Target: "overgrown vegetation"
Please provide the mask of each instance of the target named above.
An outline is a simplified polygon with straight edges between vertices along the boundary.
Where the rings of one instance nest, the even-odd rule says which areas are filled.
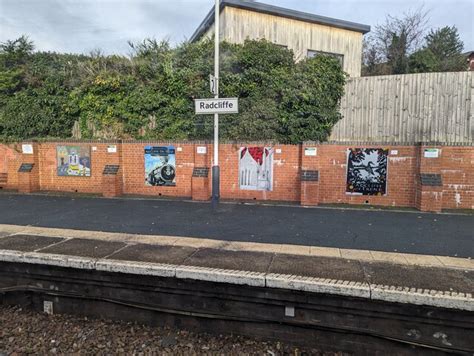
[[[406,13],[401,17],[386,16],[385,23],[375,26],[374,31],[364,38],[363,68],[362,75],[378,75],[435,72],[460,71],[467,70],[466,58],[462,53],[464,45],[455,26],[432,29],[427,33],[428,13],[422,7],[415,11]]]
[[[213,42],[185,43],[173,49],[168,43],[149,39],[131,46],[133,53],[130,57],[106,56],[100,54],[80,55],[34,52],[32,43],[24,37],[0,45],[0,139],[13,140],[44,137],[70,138],[73,126],[82,138],[119,138],[187,140],[212,138],[212,117],[194,115],[193,98],[210,97],[208,79],[213,67]],[[340,119],[339,104],[343,91],[345,76],[337,60],[322,56],[295,63],[291,51],[263,40],[246,42],[242,45],[222,44],[220,95],[224,97],[240,97],[240,114],[221,116],[221,138],[229,140],[273,140],[285,143],[296,143],[307,140],[325,140],[335,123]]]

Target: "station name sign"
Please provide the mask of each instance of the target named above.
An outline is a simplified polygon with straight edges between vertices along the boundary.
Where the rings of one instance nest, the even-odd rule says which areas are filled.
[[[227,114],[238,113],[238,98],[220,98],[218,99],[195,99],[195,114]]]

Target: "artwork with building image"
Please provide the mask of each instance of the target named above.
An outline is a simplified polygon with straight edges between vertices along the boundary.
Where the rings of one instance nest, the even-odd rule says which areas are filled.
[[[78,176],[91,177],[91,169],[90,146],[70,146],[64,145],[62,146],[57,146],[57,172],[58,176]]]
[[[353,149],[349,149],[347,155],[347,169],[346,192],[350,194],[365,195],[385,195],[387,192],[387,164],[388,150],[373,148],[364,149],[358,148]]]
[[[176,186],[176,167],[175,150],[174,146],[146,146],[144,151],[145,159],[145,184],[149,186]]]
[[[245,190],[258,190],[271,191],[273,188],[273,158],[274,152],[273,148],[267,147],[242,147],[239,151],[239,188]]]

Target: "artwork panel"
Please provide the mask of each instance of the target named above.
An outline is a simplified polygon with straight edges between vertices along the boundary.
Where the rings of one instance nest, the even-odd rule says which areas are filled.
[[[369,148],[365,149],[359,148],[355,148],[347,150],[347,166],[346,189],[346,193],[357,195],[387,195],[387,173],[388,151],[380,148]]]
[[[241,147],[239,151],[239,188],[243,190],[252,190],[273,191],[273,162],[274,150],[270,147]]]
[[[60,145],[56,147],[57,155],[57,175],[60,176],[91,177],[91,162],[90,147],[86,146],[78,146]]]
[[[175,155],[176,151],[174,146],[145,146],[144,152],[145,162],[145,185],[150,186],[176,186],[176,160]]]

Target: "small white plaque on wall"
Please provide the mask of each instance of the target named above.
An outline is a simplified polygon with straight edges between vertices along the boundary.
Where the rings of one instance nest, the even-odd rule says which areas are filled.
[[[430,148],[428,149],[424,149],[424,157],[427,158],[438,158],[440,150],[436,148]]]
[[[182,152],[183,148],[182,150],[182,147],[177,147],[177,151],[180,152]]]
[[[97,151],[97,147],[95,146],[93,146],[92,149],[92,151]]]
[[[117,151],[117,146],[115,145],[111,145],[107,146],[107,152],[110,153],[116,153]]]
[[[390,153],[390,155],[398,155],[398,150],[391,150]]]
[[[313,147],[308,147],[306,148],[305,149],[305,156],[316,156],[317,154],[317,148]]]
[[[276,154],[281,154],[282,152],[283,151],[279,148],[278,147],[275,151]]]
[[[205,146],[198,146],[196,149],[198,154],[206,154],[207,152],[207,147]]]
[[[33,154],[33,145],[29,144],[22,144],[22,153],[25,154]]]

